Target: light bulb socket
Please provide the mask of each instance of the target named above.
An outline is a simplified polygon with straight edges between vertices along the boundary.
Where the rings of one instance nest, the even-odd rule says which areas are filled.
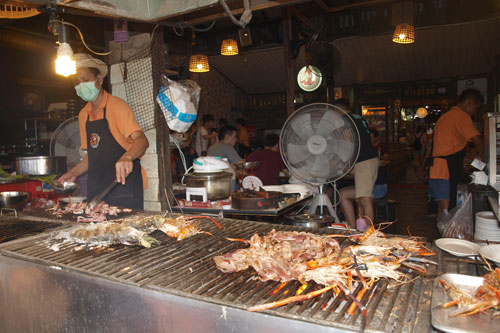
[[[58,30],[59,34],[59,36],[58,40],[60,44],[67,43],[68,43],[68,32],[67,27],[63,24],[62,23]]]

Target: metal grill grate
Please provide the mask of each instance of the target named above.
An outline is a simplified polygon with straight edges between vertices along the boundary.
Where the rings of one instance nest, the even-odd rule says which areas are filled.
[[[0,243],[2,243],[17,239],[28,236],[34,235],[42,232],[48,229],[57,227],[62,225],[61,223],[47,222],[41,222],[28,220],[18,219],[8,219],[2,218],[2,220],[0,223]]]
[[[307,231],[303,228],[225,219],[221,223],[224,228],[224,233],[208,222],[202,225],[203,229],[212,233],[212,237],[200,234],[178,242],[156,231],[153,235],[162,241],[162,245],[148,249],[136,247],[117,246],[100,252],[87,250],[76,251],[74,245],[63,245],[57,253],[49,250],[46,243],[47,235],[37,237],[37,241],[19,241],[1,246],[2,254],[59,266],[73,271],[77,271],[135,286],[211,302],[242,309],[252,306],[281,299],[295,294],[300,285],[297,281],[290,282],[277,293],[270,295],[281,283],[270,281],[264,282],[254,279],[255,275],[251,270],[230,274],[220,272],[213,261],[212,257],[247,246],[241,243],[224,240],[226,236],[249,239],[255,232],[263,234],[273,229]],[[432,286],[432,280],[417,279],[412,283],[401,285],[392,285],[382,279],[366,292],[362,300],[364,304],[368,303],[367,328],[377,331],[392,332],[418,332],[419,320],[427,328],[430,321],[430,302]],[[320,296],[301,303],[296,303],[266,311],[270,314],[345,329],[358,330],[361,325],[361,317],[358,309],[353,316],[348,316],[347,311],[352,301],[341,293],[337,295],[331,291]],[[310,283],[305,293],[321,288],[322,286]],[[356,294],[362,285],[356,285]]]

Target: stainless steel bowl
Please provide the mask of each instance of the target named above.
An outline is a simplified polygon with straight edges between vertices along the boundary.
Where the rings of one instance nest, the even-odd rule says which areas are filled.
[[[51,183],[51,187],[58,193],[64,195],[68,195],[72,193],[78,188],[79,188],[79,185],[73,182],[63,182],[62,184],[58,182]]]
[[[185,175],[186,183],[186,187],[193,187],[206,188],[208,200],[215,200],[228,198],[230,196],[231,188],[231,184],[232,174],[228,172],[212,172],[210,173],[193,173]]]
[[[259,161],[249,162],[242,161],[235,164],[235,166],[236,169],[242,169],[249,170],[256,169],[260,164],[260,162]]]
[[[22,209],[28,201],[29,199],[29,193],[25,192],[11,191],[7,191],[5,192],[0,192],[0,208],[10,208],[18,210]]]

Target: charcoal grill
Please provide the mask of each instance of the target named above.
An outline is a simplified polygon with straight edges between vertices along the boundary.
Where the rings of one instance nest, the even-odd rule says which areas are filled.
[[[286,332],[300,332],[314,330],[320,332],[345,331],[358,331],[361,326],[361,316],[358,309],[352,317],[346,313],[352,301],[342,294],[336,295],[331,291],[313,299],[257,313],[245,311],[249,307],[294,295],[300,284],[294,280],[272,295],[280,283],[271,281],[263,282],[255,279],[255,275],[251,270],[229,274],[218,271],[212,257],[246,246],[242,243],[226,241],[226,236],[249,239],[254,233],[265,234],[273,229],[307,231],[305,228],[227,219],[218,219],[224,228],[223,232],[209,222],[203,223],[202,228],[214,235],[199,234],[179,242],[165,236],[161,245],[149,249],[137,247],[117,246],[100,252],[93,250],[78,250],[76,245],[63,244],[58,252],[50,250],[45,242],[49,237],[47,233],[28,240],[17,240],[0,246],[0,281],[5,292],[0,304],[0,330],[29,329],[36,324],[48,330],[59,329],[65,330],[112,331],[119,327],[126,327],[130,330],[177,331],[230,331],[247,332],[279,330],[286,328]],[[366,292],[362,302],[368,304],[367,331],[380,332],[413,332],[430,331],[430,306],[432,280],[417,279],[412,284],[392,285],[382,279]],[[20,290],[8,285],[13,273],[34,271],[41,277],[36,281],[27,281],[24,289],[35,290],[29,308],[31,313],[23,313],[22,299],[28,296],[15,294]],[[49,300],[51,295],[58,295],[59,299],[54,300],[55,314],[47,314],[47,310],[36,312],[38,299]],[[311,282],[305,293],[322,287]],[[11,305],[15,299],[21,299],[16,305]],[[58,320],[62,311],[66,315]],[[29,322],[26,317],[33,317]]]
[[[0,243],[2,243],[24,237],[37,234],[49,229],[57,227],[62,226],[62,223],[52,222],[47,222],[23,219],[19,218],[0,218]]]

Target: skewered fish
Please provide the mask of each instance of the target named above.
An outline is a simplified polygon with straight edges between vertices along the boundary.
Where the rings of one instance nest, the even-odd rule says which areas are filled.
[[[138,230],[132,227],[112,222],[106,222],[97,224],[92,223],[88,225],[82,226],[69,231],[61,231],[53,233],[50,240],[65,240],[63,241],[86,245],[92,247],[103,247],[115,244],[138,245],[148,248],[152,246],[152,244],[161,244],[158,240],[148,235],[146,232]],[[57,246],[52,249],[56,250]]]

